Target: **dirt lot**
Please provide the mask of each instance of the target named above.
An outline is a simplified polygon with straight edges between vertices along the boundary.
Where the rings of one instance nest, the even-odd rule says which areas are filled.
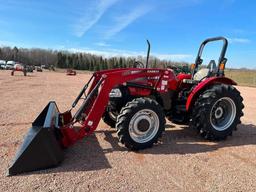
[[[55,100],[61,111],[67,110],[89,76],[85,74],[79,74],[75,76],[67,76],[63,73],[45,72],[41,73],[35,72],[26,77],[22,76],[22,73],[16,73],[15,76],[10,76],[10,71],[0,71],[0,94],[1,98],[0,117],[0,191],[128,191],[256,191],[256,183],[256,88],[238,87],[244,98],[245,107],[243,120],[237,131],[225,141],[217,143],[204,141],[191,130],[183,126],[178,126],[168,123],[166,131],[160,144],[150,149],[144,150],[138,153],[128,151],[119,144],[114,130],[101,122],[94,134],[66,150],[64,162],[57,168],[10,177],[5,175],[17,148],[21,143],[32,121],[50,100]]]

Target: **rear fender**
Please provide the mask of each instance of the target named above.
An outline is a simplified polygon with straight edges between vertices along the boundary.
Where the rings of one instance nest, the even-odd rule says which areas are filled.
[[[209,86],[215,84],[224,84],[233,85],[237,85],[237,83],[231,79],[230,79],[226,77],[211,77],[199,83],[193,90],[188,97],[186,104],[186,111],[190,111],[190,110],[199,94],[203,91]]]

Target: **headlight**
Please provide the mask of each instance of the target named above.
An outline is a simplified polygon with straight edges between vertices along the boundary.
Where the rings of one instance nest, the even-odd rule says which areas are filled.
[[[116,88],[114,90],[113,88],[109,94],[109,97],[112,98],[118,98],[122,97],[122,93],[121,93],[120,89]]]

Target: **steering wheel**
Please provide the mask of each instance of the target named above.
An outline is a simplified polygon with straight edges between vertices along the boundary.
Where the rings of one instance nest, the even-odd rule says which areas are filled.
[[[143,63],[139,61],[135,61],[133,65],[134,68],[145,68],[144,64]]]

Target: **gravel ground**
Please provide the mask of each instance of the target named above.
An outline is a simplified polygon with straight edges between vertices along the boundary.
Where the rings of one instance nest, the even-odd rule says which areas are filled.
[[[101,122],[95,133],[66,150],[65,159],[59,167],[6,178],[6,172],[16,151],[32,122],[50,100],[55,100],[61,111],[67,110],[90,75],[82,74],[75,76],[67,76],[63,73],[45,72],[41,73],[35,72],[26,77],[22,76],[22,72],[11,76],[9,71],[0,71],[0,93],[1,98],[0,117],[0,191],[233,191],[256,191],[256,185],[256,107],[256,88],[238,87],[244,98],[245,108],[242,123],[234,134],[225,141],[216,143],[204,141],[191,130],[183,126],[179,126],[168,123],[161,143],[150,149],[144,150],[137,153],[128,151],[118,143],[115,131]]]

